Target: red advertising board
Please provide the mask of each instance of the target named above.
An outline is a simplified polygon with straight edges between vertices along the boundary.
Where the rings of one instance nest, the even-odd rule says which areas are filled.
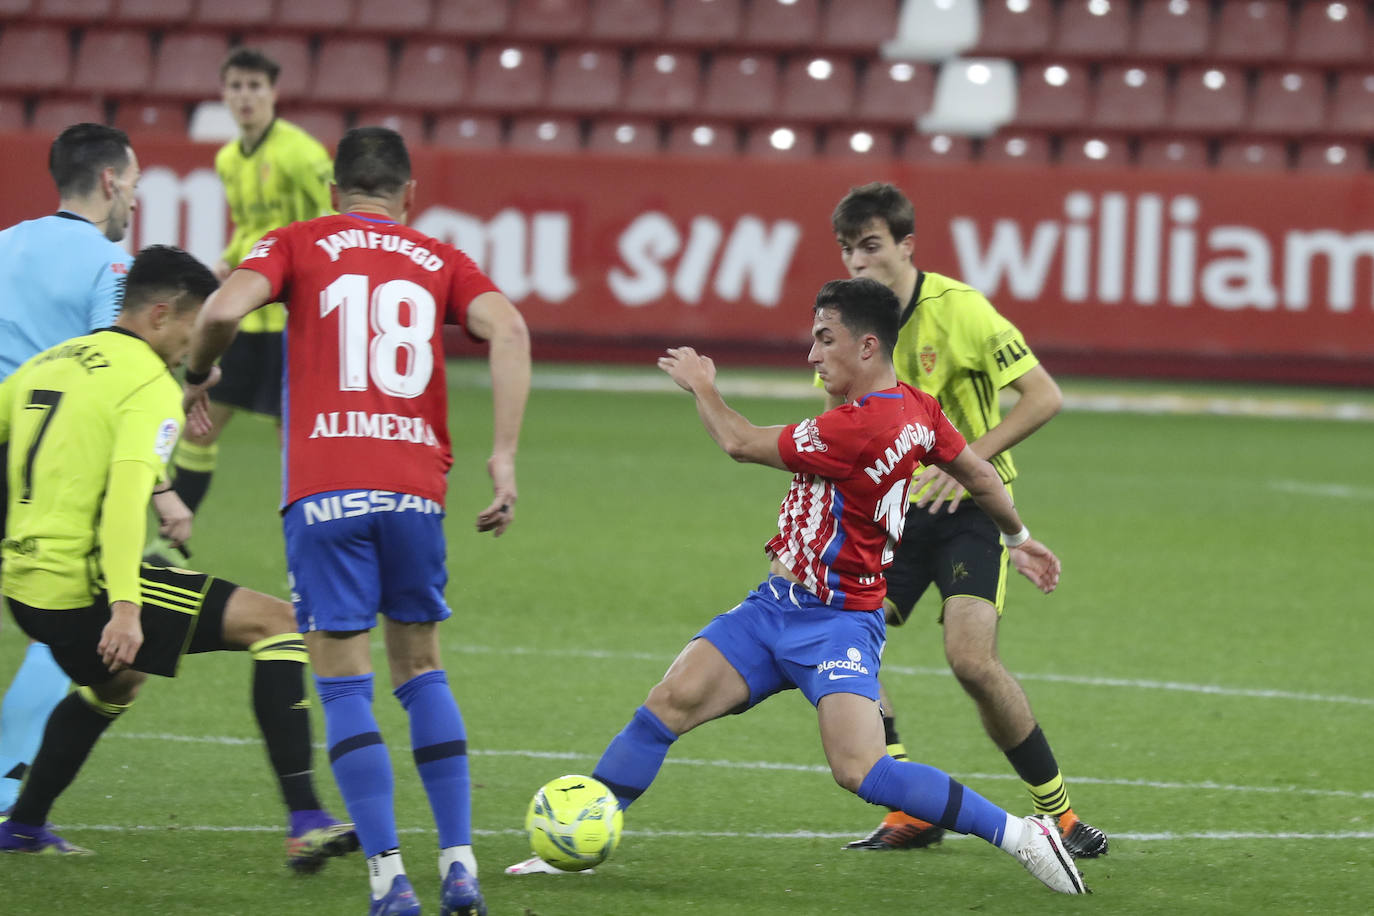
[[[527,316],[543,358],[643,356],[668,343],[699,345],[729,361],[803,362],[812,300],[821,283],[844,274],[828,216],[850,185],[870,180],[894,181],[917,207],[917,266],[958,278],[980,289],[1017,325],[1054,371],[1123,374],[1173,374],[1317,382],[1374,383],[1374,176],[1214,173],[930,166],[913,163],[787,162],[462,153],[421,149],[414,153],[419,203],[415,226],[472,254]],[[208,145],[134,138],[144,173],[131,245],[172,241],[211,261],[226,238],[226,216]],[[56,200],[45,168],[48,137],[2,136],[7,167],[0,174],[0,225],[50,211]]]

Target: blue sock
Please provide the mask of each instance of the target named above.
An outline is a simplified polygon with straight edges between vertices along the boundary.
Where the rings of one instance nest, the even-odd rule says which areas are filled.
[[[366,855],[370,857],[399,846],[393,799],[393,776],[390,759],[372,710],[373,676],[369,674],[349,677],[314,677],[325,717],[326,743],[331,765],[337,784]]]
[[[678,737],[659,718],[644,706],[640,706],[622,731],[610,742],[593,771],[593,776],[611,789],[616,796],[622,810],[627,809],[648,787],[656,776],[671,745]]]
[[[439,848],[471,844],[471,812],[470,783],[464,722],[443,670],[418,675],[393,691],[409,715],[411,741],[417,770],[427,793],[437,828]]]
[[[960,833],[975,835],[999,846],[1008,816],[1006,812],[934,767],[909,761],[902,762],[885,755],[868,772],[856,795],[871,803],[899,809],[911,815]]]
[[[69,677],[53,659],[49,647],[39,643],[32,643],[0,706],[0,810],[9,809],[16,800],[24,773],[32,762],[41,743],[46,724],[53,709],[68,693]]]

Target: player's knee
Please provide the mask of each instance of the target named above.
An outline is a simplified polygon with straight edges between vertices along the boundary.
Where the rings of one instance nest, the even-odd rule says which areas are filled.
[[[224,639],[228,644],[246,647],[272,636],[298,632],[292,606],[281,599],[240,587],[230,595],[225,612]]]
[[[864,761],[854,757],[831,760],[831,772],[836,783],[841,787],[853,793],[857,793],[872,765],[872,761]]]
[[[120,713],[135,700],[143,683],[147,681],[147,675],[142,672],[126,669],[110,680],[98,686],[81,690],[82,696],[90,706],[111,717]]]
[[[693,685],[680,678],[665,678],[651,689],[644,705],[670,729],[679,736],[698,724],[697,716],[706,699],[706,692],[701,685]]]
[[[966,690],[973,692],[990,683],[994,680],[1001,666],[995,656],[963,650],[948,650],[947,659],[952,673]]]

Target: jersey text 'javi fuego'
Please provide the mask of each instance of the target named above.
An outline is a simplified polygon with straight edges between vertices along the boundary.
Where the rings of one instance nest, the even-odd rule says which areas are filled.
[[[387,489],[443,502],[452,457],[447,422],[447,393],[443,369],[442,324],[466,325],[467,308],[474,298],[497,288],[464,253],[401,224],[369,215],[339,214],[293,224],[266,235],[240,264],[265,276],[272,285],[272,295],[287,304],[283,410],[284,446],[283,505],[323,491]]]

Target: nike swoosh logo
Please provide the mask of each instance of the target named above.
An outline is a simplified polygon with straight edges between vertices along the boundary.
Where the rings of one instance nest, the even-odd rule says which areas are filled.
[[[832,671],[829,675],[829,679],[833,680],[858,677],[860,675],[852,674],[838,674]]]

